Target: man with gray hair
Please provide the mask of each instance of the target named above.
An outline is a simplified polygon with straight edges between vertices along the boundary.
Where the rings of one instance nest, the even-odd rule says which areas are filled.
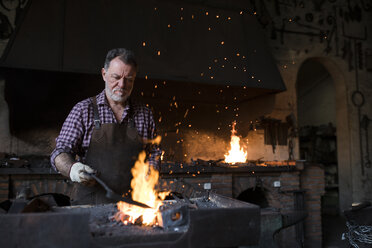
[[[74,106],[63,125],[60,133],[56,140],[56,147],[51,155],[51,165],[63,175],[69,177],[74,183],[70,201],[73,205],[82,204],[96,204],[110,202],[105,197],[105,191],[96,184],[89,173],[97,173],[106,184],[117,193],[126,194],[130,191],[131,171],[140,151],[144,149],[144,140],[154,139],[156,135],[155,124],[151,110],[144,105],[133,102],[130,98],[138,68],[133,52],[123,48],[111,49],[107,54],[104,66],[101,70],[102,77],[105,82],[105,88],[99,95],[81,101]],[[159,159],[161,152],[159,148],[155,146],[148,150],[149,164],[159,170]]]

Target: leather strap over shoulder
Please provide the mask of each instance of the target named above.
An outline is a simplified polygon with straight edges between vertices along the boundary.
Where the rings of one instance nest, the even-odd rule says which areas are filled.
[[[100,120],[98,108],[97,104],[96,97],[91,97],[91,100],[93,104],[94,119],[94,123],[95,129],[100,129],[101,125],[101,121]]]

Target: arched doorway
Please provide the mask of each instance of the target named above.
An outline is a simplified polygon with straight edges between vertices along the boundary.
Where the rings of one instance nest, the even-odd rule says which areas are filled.
[[[325,177],[325,192],[322,203],[322,213],[339,213],[339,191],[337,153],[337,140],[336,131],[337,127],[336,114],[335,88],[332,77],[323,65],[314,60],[307,60],[302,65],[299,71],[297,79],[297,97],[300,153],[300,158],[307,161],[324,165]]]
[[[298,117],[299,127],[308,125],[319,126],[323,125],[321,130],[317,130],[319,135],[324,134],[325,139],[329,136],[330,142],[328,147],[326,141],[320,140],[313,142],[319,142],[317,147],[326,148],[332,157],[328,157],[324,158],[323,153],[315,152],[315,159],[324,159],[325,162],[337,162],[336,168],[332,166],[326,169],[331,170],[331,174],[337,170],[337,176],[326,178],[331,182],[338,182],[333,185],[328,185],[334,190],[338,189],[338,210],[341,211],[348,209],[352,202],[352,192],[353,192],[350,148],[350,134],[347,101],[347,95],[345,79],[341,69],[333,61],[328,58],[310,58],[303,62],[298,72],[296,85],[297,91],[297,97]],[[300,137],[300,148],[302,151],[301,158],[305,157],[303,149],[306,143],[302,143]],[[315,132],[315,129],[308,128],[301,131],[306,132]],[[332,142],[337,145],[332,146]],[[311,144],[311,141],[306,142]]]
[[[336,244],[339,240],[339,236],[345,229],[345,224],[342,218],[339,217],[339,213],[349,207],[352,201],[352,172],[350,158],[350,145],[348,120],[347,93],[344,78],[341,71],[333,62],[328,59],[322,58],[312,58],[303,62],[298,72],[296,85],[297,93],[297,101],[299,136],[300,158],[312,162],[323,164],[325,173],[325,193],[322,199],[322,211],[323,243]]]

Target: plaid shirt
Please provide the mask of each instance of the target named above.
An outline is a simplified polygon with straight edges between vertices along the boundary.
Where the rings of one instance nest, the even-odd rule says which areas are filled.
[[[59,135],[56,139],[56,147],[51,155],[51,163],[53,168],[57,171],[54,161],[57,156],[61,153],[70,153],[74,159],[76,155],[80,158],[78,160],[84,163],[86,154],[88,150],[94,127],[94,118],[93,105],[90,98],[88,98],[76,104],[71,111],[63,125]],[[155,124],[151,110],[142,104],[133,103],[131,104],[134,122],[139,135],[144,139],[153,139],[156,135]],[[105,90],[96,96],[98,109],[101,123],[118,123],[106,99]],[[159,169],[161,151],[159,147],[155,147],[150,151],[149,162],[154,168]],[[126,104],[120,123],[128,123],[129,104]]]

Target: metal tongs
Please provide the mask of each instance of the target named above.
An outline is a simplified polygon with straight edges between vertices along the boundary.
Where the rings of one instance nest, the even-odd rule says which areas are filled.
[[[116,193],[111,189],[94,173],[90,173],[84,172],[86,175],[90,176],[106,190],[106,198],[117,201],[121,201],[144,208],[152,208],[147,205],[143,203],[136,201],[128,197],[122,196]]]

